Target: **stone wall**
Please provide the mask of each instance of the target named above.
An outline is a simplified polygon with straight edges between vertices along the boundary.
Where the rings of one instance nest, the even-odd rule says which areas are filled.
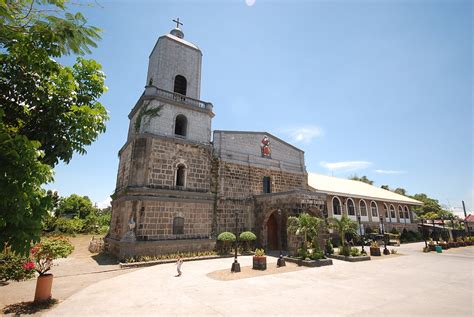
[[[211,235],[211,227],[213,202],[173,201],[151,200],[149,201],[142,201],[137,218],[137,224],[136,235],[138,240],[154,240],[177,239],[185,239],[204,238],[208,239]],[[180,217],[184,218],[184,234],[173,234],[173,221],[175,217]]]
[[[271,169],[281,170],[293,173],[306,173],[303,151],[268,133],[262,132],[223,131],[214,131],[213,144],[214,142],[214,151],[219,158],[224,161],[237,164],[242,164]],[[269,138],[271,151],[271,158],[262,158],[260,144],[265,135]]]
[[[185,187],[178,189],[199,191],[206,192],[210,192],[211,174],[211,165],[212,155],[210,146],[203,146],[177,141],[173,142],[160,138],[153,138],[152,149],[149,165],[148,185],[153,188],[172,189],[177,189],[175,184],[177,168],[178,164],[183,164],[186,166]]]
[[[215,240],[203,239],[179,240],[155,241],[137,241],[132,243],[128,242],[123,242],[106,238],[105,241],[108,246],[107,248],[108,252],[114,255],[121,260],[139,255],[148,255],[150,256],[162,254],[175,254],[179,252],[186,252],[207,251],[214,250],[216,242]]]
[[[288,191],[296,189],[305,189],[307,185],[306,175],[301,173],[291,173],[279,170],[269,169],[245,165],[236,164],[223,161],[219,161],[217,184],[218,191],[217,196],[217,233],[225,231],[235,231],[235,218],[237,213],[239,231],[255,229],[255,219],[253,195],[259,195],[263,193],[263,177],[266,176],[270,177],[272,193]]]

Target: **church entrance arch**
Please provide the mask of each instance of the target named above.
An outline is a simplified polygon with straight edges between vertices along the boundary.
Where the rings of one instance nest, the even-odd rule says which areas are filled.
[[[273,212],[268,219],[267,224],[267,244],[268,250],[277,250],[279,249],[278,240],[278,223],[276,213],[277,212]]]

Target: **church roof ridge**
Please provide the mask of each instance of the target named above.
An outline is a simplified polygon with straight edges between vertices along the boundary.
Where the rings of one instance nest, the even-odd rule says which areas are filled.
[[[304,151],[288,142],[268,132],[264,131],[247,131],[227,130],[214,130],[213,133],[220,132],[227,133],[246,134],[263,134],[269,136],[270,136],[275,139],[294,149],[303,153],[305,153]]]

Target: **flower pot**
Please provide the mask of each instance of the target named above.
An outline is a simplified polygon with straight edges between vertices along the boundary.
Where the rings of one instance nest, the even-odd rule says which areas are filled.
[[[266,270],[267,267],[266,256],[253,256],[253,267],[251,268],[258,270]]]
[[[38,276],[36,286],[34,302],[40,302],[45,301],[51,299],[51,292],[52,288],[53,276],[52,274],[44,274],[46,275],[42,275]]]
[[[434,244],[429,244],[428,246],[430,251],[436,251],[435,246]]]
[[[381,252],[379,247],[370,247],[370,255],[373,256],[381,256]]]

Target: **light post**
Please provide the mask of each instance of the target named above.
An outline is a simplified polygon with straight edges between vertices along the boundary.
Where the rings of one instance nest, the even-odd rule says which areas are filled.
[[[390,253],[391,252],[387,249],[386,236],[385,238],[384,225],[384,220],[382,215],[381,214],[380,219],[382,227],[382,231],[384,246],[383,254],[385,255],[389,255]]]
[[[435,219],[432,219],[433,229],[433,235],[435,236],[437,244],[438,244],[439,238],[437,232],[436,234]]]
[[[425,228],[424,223],[424,219],[422,218],[420,219],[421,223],[421,228],[420,228],[423,239],[425,243],[425,247],[428,248],[427,240],[429,233],[427,233],[428,228]]]
[[[363,237],[362,230],[361,222],[361,218],[360,214],[357,214],[358,226],[359,224],[359,230],[361,242],[361,254],[366,254],[366,250],[365,252],[364,248],[365,234]]]
[[[287,266],[286,265],[285,260],[284,260],[282,252],[281,230],[281,220],[282,212],[279,208],[277,211],[278,217],[278,237],[279,253],[279,257],[277,261],[277,267]]]
[[[236,237],[235,244],[235,254],[234,263],[233,263],[231,268],[231,272],[236,273],[241,272],[240,265],[238,262],[237,258],[238,240],[238,214],[236,211],[235,216],[236,223],[235,228]]]
[[[443,214],[441,217],[443,230],[442,233],[442,235],[441,236],[444,241],[446,241],[448,240],[444,238],[446,238],[445,227],[445,219]]]

